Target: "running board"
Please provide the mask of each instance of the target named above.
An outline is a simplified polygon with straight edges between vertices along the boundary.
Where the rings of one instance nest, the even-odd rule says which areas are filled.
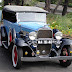
[[[46,56],[48,57],[40,56],[38,57],[21,57],[21,61],[31,62],[36,61],[44,61],[57,60],[72,60],[72,56],[62,56],[50,57]]]
[[[7,42],[8,41],[2,41],[2,43],[6,49],[8,49]]]

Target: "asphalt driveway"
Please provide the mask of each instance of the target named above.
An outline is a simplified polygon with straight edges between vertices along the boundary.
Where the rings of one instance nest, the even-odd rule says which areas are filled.
[[[17,69],[13,68],[11,60],[11,56],[8,51],[8,50],[5,49],[1,47],[1,42],[0,44],[0,72],[72,72],[72,64],[67,68],[62,67],[59,65],[59,61],[55,61],[41,62],[23,62],[21,69],[15,70]]]

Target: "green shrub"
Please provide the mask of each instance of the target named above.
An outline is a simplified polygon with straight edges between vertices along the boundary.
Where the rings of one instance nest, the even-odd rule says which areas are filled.
[[[24,5],[29,6],[35,6],[33,5],[37,4],[38,1],[36,0],[32,0],[30,1],[29,1]]]
[[[51,0],[51,4],[56,4],[57,2],[57,0]]]
[[[69,18],[72,18],[72,13],[68,13],[66,16]]]
[[[72,7],[72,3],[68,3],[70,4],[67,6]]]
[[[47,17],[47,23],[50,23],[50,26],[53,30],[55,28],[60,30],[61,31],[65,34],[72,36],[72,13],[71,13],[67,14],[67,15],[62,17],[61,15],[48,14]]]
[[[36,0],[40,2],[45,2],[45,0]]]

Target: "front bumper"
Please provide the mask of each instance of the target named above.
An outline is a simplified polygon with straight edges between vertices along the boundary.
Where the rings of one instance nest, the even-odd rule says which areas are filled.
[[[72,56],[59,56],[53,57],[43,56],[40,56],[36,57],[21,57],[21,61],[31,62],[36,61],[43,61],[56,60],[72,60]]]

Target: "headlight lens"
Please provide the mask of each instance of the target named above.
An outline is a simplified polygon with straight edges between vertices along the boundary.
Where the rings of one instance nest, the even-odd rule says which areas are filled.
[[[35,32],[30,32],[29,35],[29,37],[31,40],[35,40],[37,37],[37,33]]]
[[[56,34],[55,32],[55,37],[57,40],[61,40],[62,38],[62,32],[57,32]]]

